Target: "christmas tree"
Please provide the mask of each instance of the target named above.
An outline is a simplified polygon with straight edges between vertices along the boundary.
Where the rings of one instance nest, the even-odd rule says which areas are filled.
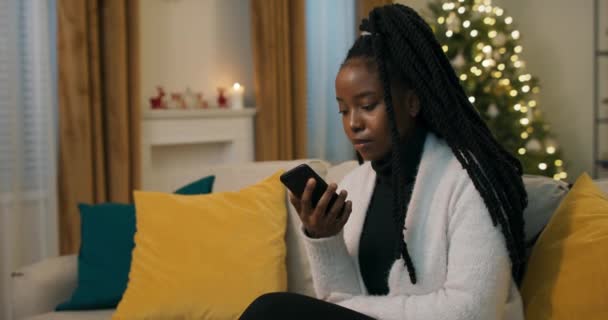
[[[444,51],[449,58],[471,102],[477,109],[499,142],[510,152],[518,157],[524,168],[524,173],[544,175],[559,180],[566,179],[567,175],[557,143],[550,133],[550,127],[543,119],[538,96],[540,90],[538,79],[527,72],[525,63],[520,56],[523,49],[519,42],[520,34],[513,24],[513,18],[506,15],[503,9],[493,5],[491,0],[454,0],[430,2],[429,7],[431,16],[428,21]]]

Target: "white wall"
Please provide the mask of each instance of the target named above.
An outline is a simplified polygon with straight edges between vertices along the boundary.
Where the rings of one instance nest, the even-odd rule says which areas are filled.
[[[195,91],[202,91],[204,95],[211,105],[216,105],[217,87],[228,87],[237,81],[245,86],[245,103],[249,106],[254,105],[252,48],[251,43],[251,24],[249,0],[146,0],[141,2],[140,16],[141,58],[141,97],[145,107],[149,106],[149,96],[156,96],[156,85],[163,85],[168,92],[183,92],[188,85]]]
[[[551,124],[552,130],[561,146],[569,173],[569,180],[574,180],[583,170],[592,173],[593,105],[593,12],[592,1],[550,0],[494,0],[493,4],[500,6],[505,10],[506,15],[512,16],[521,33],[521,42],[524,50],[521,55],[527,65],[528,71],[540,79],[541,89],[539,105],[545,114],[545,119]],[[415,9],[426,8],[427,0],[399,0],[398,2],[408,5]]]

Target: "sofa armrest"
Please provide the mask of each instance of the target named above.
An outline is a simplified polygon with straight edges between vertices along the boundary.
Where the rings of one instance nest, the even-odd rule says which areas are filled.
[[[12,296],[12,303],[14,319],[20,319],[34,315],[53,311],[58,304],[65,301],[70,298],[77,285],[77,255],[69,255],[46,259],[37,263],[22,268],[16,271],[11,274]]]

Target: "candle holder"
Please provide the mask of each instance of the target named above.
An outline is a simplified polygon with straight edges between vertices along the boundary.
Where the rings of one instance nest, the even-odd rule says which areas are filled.
[[[236,110],[240,110],[244,108],[244,87],[237,82],[233,85],[231,89],[230,96],[231,108]]]

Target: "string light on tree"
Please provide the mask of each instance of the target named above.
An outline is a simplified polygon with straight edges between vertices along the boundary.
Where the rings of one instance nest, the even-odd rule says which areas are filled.
[[[450,11],[454,9],[455,8],[455,4],[451,2],[447,2],[443,4],[443,10],[446,11]]]
[[[492,0],[429,0],[431,15],[430,24],[467,94],[468,100],[477,110],[501,145],[521,161],[525,173],[543,175],[561,180],[567,178],[566,167],[561,157],[560,145],[552,138],[549,126],[544,121],[542,111],[539,107],[538,95],[540,91],[539,80],[527,71],[520,40],[524,36],[514,23],[514,19],[501,8],[494,5]]]

